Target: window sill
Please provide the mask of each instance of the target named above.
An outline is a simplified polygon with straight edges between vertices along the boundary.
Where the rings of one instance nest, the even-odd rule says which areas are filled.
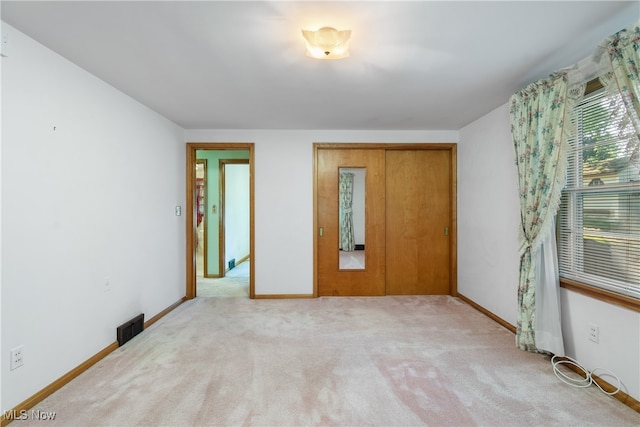
[[[612,292],[594,287],[570,280],[561,278],[560,281],[560,287],[569,290],[574,291],[593,298],[612,304],[620,306],[633,311],[640,312],[640,300],[622,295]]]

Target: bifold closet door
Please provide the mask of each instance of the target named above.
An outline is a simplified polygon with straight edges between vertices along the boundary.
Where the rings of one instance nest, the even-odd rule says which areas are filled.
[[[450,240],[449,235],[451,212],[451,150],[387,150],[386,155],[386,295],[450,294]]]

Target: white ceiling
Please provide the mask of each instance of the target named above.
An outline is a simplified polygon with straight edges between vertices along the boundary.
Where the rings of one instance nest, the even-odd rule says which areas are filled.
[[[639,1],[555,1],[535,2],[385,1],[341,2],[313,1],[159,1],[38,1],[1,1],[2,20],[186,129],[266,129],[457,130],[506,102],[512,94],[529,83],[584,58],[604,38],[640,19]],[[351,57],[342,60],[322,61],[305,57],[301,29],[317,29],[323,25],[352,30]]]

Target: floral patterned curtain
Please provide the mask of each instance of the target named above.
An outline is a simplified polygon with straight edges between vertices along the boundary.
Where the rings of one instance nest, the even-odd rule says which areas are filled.
[[[535,273],[541,260],[540,250],[543,242],[553,230],[555,216],[560,202],[561,191],[565,181],[568,145],[563,129],[567,105],[568,81],[566,73],[555,73],[548,78],[533,83],[510,98],[510,113],[511,129],[516,155],[516,162],[518,173],[521,217],[520,240],[520,266],[518,296],[518,310],[516,343],[519,348],[529,351],[538,351],[535,339],[535,325],[536,287],[540,285],[540,279]]]
[[[622,96],[631,117],[637,133],[640,134],[640,79],[639,75],[640,63],[640,20],[637,23],[630,27],[615,34],[606,41],[606,45],[617,85],[617,88]]]
[[[352,213],[353,191],[354,173],[344,172],[340,174],[339,185],[340,220],[340,249],[344,251],[353,251],[355,248],[354,236],[353,217]]]

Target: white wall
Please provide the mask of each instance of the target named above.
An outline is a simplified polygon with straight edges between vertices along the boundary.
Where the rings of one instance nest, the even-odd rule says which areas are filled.
[[[458,291],[511,324],[516,324],[516,310],[519,267],[518,244],[519,208],[517,174],[513,146],[511,140],[508,107],[504,105],[462,129],[458,149]]]
[[[458,220],[458,264],[459,292],[515,326],[516,319],[517,295],[519,262],[517,241],[519,221],[519,206],[514,152],[510,132],[508,105],[505,104],[462,129],[458,149]],[[640,313],[636,312],[562,289],[562,322],[566,353],[590,370],[600,367],[613,371],[623,382],[625,392],[640,401]],[[600,344],[593,343],[587,339],[588,323],[597,323],[600,328]],[[615,386],[615,379],[602,376]],[[558,387],[566,386],[559,382]]]
[[[228,262],[234,258],[238,263],[244,257],[250,254],[250,175],[249,164],[231,164],[225,165],[225,266],[228,266]]]
[[[1,410],[9,410],[115,341],[117,326],[142,311],[148,319],[185,296],[185,219],[174,215],[175,205],[184,205],[184,174],[185,152],[182,129],[7,25],[3,23],[3,34],[8,34],[11,54],[2,60],[2,312],[2,395]],[[13,371],[9,369],[9,349],[24,345],[24,366]]]
[[[313,292],[313,142],[382,143],[457,142],[458,134],[454,131],[345,131],[229,130],[186,130],[185,135],[186,142],[255,142],[255,295],[299,294],[308,296]]]
[[[608,369],[617,375],[623,382],[623,391],[640,401],[640,313],[626,309],[563,289],[561,290],[563,333],[565,344],[565,350],[569,356],[574,358],[590,370],[599,367]],[[599,343],[593,343],[588,339],[589,327],[590,322],[599,325]],[[603,378],[613,385],[617,385],[617,381],[613,378],[605,375],[602,370],[595,373]]]

